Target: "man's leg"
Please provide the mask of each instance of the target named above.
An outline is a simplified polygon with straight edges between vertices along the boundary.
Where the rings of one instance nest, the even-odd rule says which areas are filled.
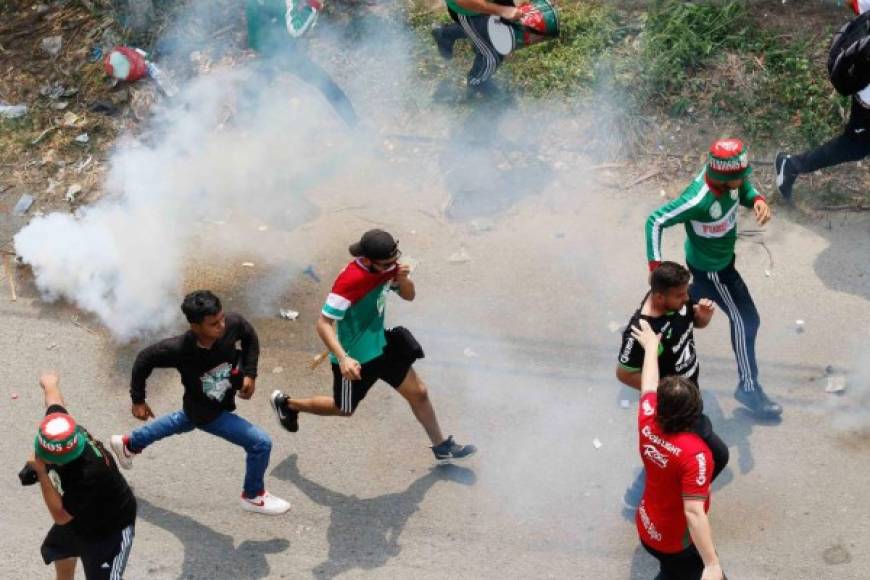
[[[272,404],[280,423],[289,431],[294,432],[298,429],[297,418],[299,413],[306,413],[323,416],[339,416],[350,417],[372,386],[379,379],[379,371],[381,367],[382,357],[372,360],[361,365],[361,380],[352,381],[342,376],[339,366],[333,363],[331,367],[333,378],[333,397],[318,396],[302,399],[291,398],[286,394],[280,391],[272,392]]]
[[[282,62],[286,64],[286,69],[305,82],[314,86],[321,92],[336,112],[351,129],[358,124],[358,118],[350,100],[346,94],[327,72],[309,57],[302,49],[293,48],[287,50],[286,54],[282,55]]]
[[[157,418],[132,431],[125,442],[129,450],[135,453],[140,452],[150,445],[164,438],[193,430],[194,426],[182,409]]]
[[[434,447],[445,441],[429,396],[427,387],[419,378],[413,368],[411,368],[397,390],[408,402],[414,415],[426,431]]]
[[[89,539],[87,547],[83,551],[81,558],[86,580],[120,580],[123,576],[132,546],[135,530],[133,523],[125,528],[106,537]]]
[[[265,491],[264,477],[269,461],[272,445],[269,435],[260,428],[234,413],[225,411],[214,420],[198,427],[202,430],[243,448],[246,452],[246,471],[243,488],[246,497],[251,498],[257,497]]]
[[[472,69],[468,72],[467,82],[469,87],[476,88],[486,85],[504,58],[495,49],[490,42],[486,31],[489,16],[472,16],[458,15],[459,22],[466,35],[472,43],[475,51],[475,57]]]
[[[797,155],[788,155],[784,153],[778,153],[775,162],[776,179],[777,187],[781,195],[787,200],[791,198],[793,184],[799,175],[814,172],[821,169],[853,161],[858,161],[870,155],[870,129],[860,127],[856,128],[847,126],[843,133],[830,140],[813,150]]]
[[[714,481],[721,471],[727,466],[730,455],[728,447],[717,434],[713,431],[711,421],[706,415],[702,414],[693,429],[696,434],[701,437],[710,449],[713,458],[714,466],[711,481]]]
[[[288,399],[286,406],[290,409],[302,413],[306,413],[323,416],[351,416],[343,412],[337,407],[333,397],[325,396],[316,396],[311,398],[301,399],[294,398]]]
[[[755,351],[755,342],[760,322],[760,317],[745,282],[736,270],[733,261],[730,265],[717,272],[703,272],[690,267],[693,275],[693,281],[690,289],[693,299],[710,298],[716,302],[729,318],[732,347],[736,357],[739,379],[738,391],[736,395],[739,401],[755,412],[767,417],[775,417],[780,415],[782,411],[781,407],[766,396],[758,382],[758,372]]]

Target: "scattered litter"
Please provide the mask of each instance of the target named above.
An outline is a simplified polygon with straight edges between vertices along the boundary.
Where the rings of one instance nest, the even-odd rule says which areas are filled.
[[[27,106],[23,104],[13,105],[4,104],[0,103],[0,117],[7,119],[14,119],[22,117],[27,114]]]
[[[59,101],[51,105],[53,109],[58,110],[65,110],[68,106],[69,103],[66,101]]]
[[[771,271],[766,269],[764,272],[765,276],[767,277],[771,277],[772,275]]]
[[[82,133],[75,138],[75,141],[82,144],[86,144],[89,142],[90,138],[88,134],[89,133]]]
[[[81,160],[80,162],[73,166],[73,170],[80,173],[86,168],[90,165],[93,160],[93,156],[89,155],[86,159]]]
[[[629,409],[630,407],[630,401],[626,399],[622,399],[621,401],[620,399],[620,407],[624,409]]]
[[[300,313],[297,311],[289,309],[279,309],[279,317],[285,320],[295,321],[298,317]]]
[[[596,449],[600,449],[603,445],[603,443],[597,437],[593,439],[592,443],[594,448]]]
[[[825,389],[826,393],[833,393],[837,394],[845,392],[847,387],[846,382],[846,377],[842,375],[832,375],[827,378],[827,385]]]
[[[796,333],[800,334],[804,332],[805,329],[804,324],[805,326],[805,321],[801,319],[799,319],[795,321],[796,328],[795,326],[795,329]]]
[[[52,343],[45,349],[50,351],[55,349],[58,347],[57,343]]]
[[[103,53],[102,49],[98,46],[93,46],[89,52],[88,57],[88,62],[94,63],[102,59]]]
[[[494,229],[494,223],[491,219],[482,218],[480,219],[475,219],[471,220],[470,224],[470,228],[473,233],[480,233],[490,231]]]
[[[64,127],[75,127],[79,120],[79,116],[72,112],[68,112],[64,114],[61,124]]]
[[[270,228],[266,225],[262,225],[257,228],[259,232],[263,232],[266,231]]]
[[[34,200],[33,196],[27,194],[23,194],[18,201],[14,207],[13,211],[13,215],[18,216],[24,216],[33,204]]]
[[[479,356],[475,351],[470,348],[465,348],[463,352],[464,355],[469,358],[478,358]]]
[[[608,323],[608,328],[611,333],[615,333],[621,329],[621,325],[617,322],[616,321],[612,321]]]
[[[453,254],[448,258],[449,262],[454,263],[463,263],[470,262],[472,258],[463,246],[459,251]]]
[[[248,268],[252,268],[256,266],[255,265],[253,262],[243,262],[241,265],[244,267]]]
[[[11,392],[11,397],[13,400],[17,400],[19,396],[17,393],[13,392],[12,394]]]
[[[321,280],[319,276],[316,273],[313,265],[308,265],[303,272],[306,275],[314,281],[314,282],[319,283]]]
[[[51,132],[58,128],[58,125],[53,125],[41,132],[35,139],[31,141],[31,145],[35,145],[39,143],[43,138]]]
[[[283,367],[277,366],[272,369],[272,374],[279,374],[283,372],[284,371]]]
[[[69,186],[66,192],[65,196],[66,202],[72,203],[76,200],[76,196],[82,191],[82,186],[78,184],[74,184]]]
[[[666,197],[666,191],[664,189],[660,189],[660,191],[659,193],[662,198]]]
[[[62,36],[58,35],[43,38],[41,42],[41,46],[43,50],[53,57],[57,57],[62,48],[63,42]]]
[[[107,75],[122,81],[133,82],[141,79],[146,76],[148,69],[147,53],[141,50],[124,46],[117,46],[110,51],[106,56],[104,60],[104,69]]]

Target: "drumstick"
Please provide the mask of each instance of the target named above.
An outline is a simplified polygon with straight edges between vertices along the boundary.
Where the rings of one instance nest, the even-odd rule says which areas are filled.
[[[5,273],[8,280],[12,298],[10,299],[14,302],[17,301],[17,297],[15,285],[12,272],[10,271],[9,264],[9,257],[8,253],[3,255],[4,269]]]

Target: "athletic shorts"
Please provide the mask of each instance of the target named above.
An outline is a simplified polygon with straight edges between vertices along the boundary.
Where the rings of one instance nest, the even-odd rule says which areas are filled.
[[[86,580],[121,580],[129,557],[134,535],[134,524],[102,538],[86,538],[77,533],[70,524],[60,525],[55,524],[49,531],[41,547],[41,553],[46,566],[56,561],[76,557],[81,559]]]
[[[382,355],[368,362],[361,365],[361,379],[351,381],[343,377],[338,364],[332,364],[333,380],[333,394],[335,405],[344,413],[352,414],[371,388],[380,378],[397,390],[409,373],[414,361],[406,356],[400,356],[387,344]]]

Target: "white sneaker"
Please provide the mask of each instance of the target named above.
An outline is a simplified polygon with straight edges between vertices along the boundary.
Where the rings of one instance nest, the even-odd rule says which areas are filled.
[[[277,515],[282,514],[290,509],[290,503],[265,491],[264,493],[253,499],[245,497],[243,493],[241,497],[241,506],[243,510],[258,513],[270,515]]]
[[[132,462],[134,455],[128,448],[124,440],[124,436],[120,435],[112,435],[110,439],[110,446],[117,459],[117,462],[123,469],[128,470],[132,468]]]

